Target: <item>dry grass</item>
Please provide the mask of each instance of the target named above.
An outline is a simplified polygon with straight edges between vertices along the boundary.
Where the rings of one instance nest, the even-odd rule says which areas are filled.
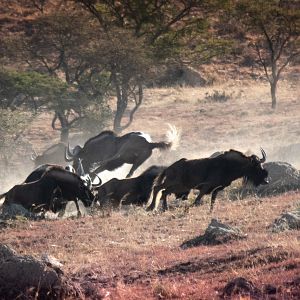
[[[12,228],[8,228],[0,232],[2,242],[10,245],[20,253],[33,255],[38,257],[43,253],[49,253],[64,262],[64,271],[78,283],[91,282],[111,299],[123,299],[152,298],[171,299],[175,298],[192,299],[214,299],[229,280],[241,276],[251,280],[258,288],[262,288],[266,283],[281,287],[282,293],[288,293],[288,287],[284,288],[285,282],[292,281],[297,275],[300,265],[299,234],[295,231],[273,234],[266,229],[280,213],[293,209],[299,198],[299,193],[289,193],[284,195],[262,200],[252,199],[232,202],[222,199],[218,202],[212,215],[208,214],[208,203],[198,208],[192,208],[188,211],[179,208],[160,214],[145,213],[142,209],[132,209],[128,211],[113,212],[110,217],[103,218],[99,215],[73,220],[42,221],[38,222],[21,221]],[[217,246],[204,246],[183,250],[179,247],[182,242],[203,233],[212,217],[239,228],[247,235],[247,239]]]

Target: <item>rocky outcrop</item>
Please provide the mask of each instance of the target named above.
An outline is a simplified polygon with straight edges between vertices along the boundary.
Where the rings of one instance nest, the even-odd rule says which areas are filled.
[[[2,210],[2,218],[14,218],[17,216],[19,216],[27,218],[36,218],[36,215],[30,212],[29,210],[25,209],[22,205],[18,204],[10,204],[8,205],[3,205]]]
[[[193,239],[187,241],[183,243],[180,247],[184,249],[201,245],[215,245],[229,242],[229,241],[233,240],[246,238],[246,235],[244,234],[238,229],[221,223],[215,219],[212,219],[211,222],[205,232],[204,235],[199,236]]]
[[[283,214],[277,219],[274,222],[270,227],[272,232],[278,232],[288,230],[293,230],[300,229],[300,209],[297,210],[292,212],[288,212]]]
[[[244,186],[240,188],[236,189],[232,189],[229,193],[229,198],[234,200],[243,198],[255,195],[259,197],[274,196],[288,191],[297,190],[300,188],[300,172],[290,164],[285,162],[270,162],[264,164],[264,169],[268,170],[270,183],[266,185],[261,185],[257,187],[254,187],[250,185]]]
[[[234,296],[240,296],[236,299],[261,299],[262,295],[261,291],[256,287],[254,285],[252,282],[242,277],[237,277],[227,283],[222,292],[221,297],[221,298],[230,299],[235,299]]]
[[[59,272],[49,265],[30,256],[23,256],[17,255],[17,253],[6,245],[0,244],[0,291],[1,299],[14,299],[18,296],[18,299],[29,299],[33,296],[39,299],[56,299],[60,298],[62,287],[62,271],[60,270]]]

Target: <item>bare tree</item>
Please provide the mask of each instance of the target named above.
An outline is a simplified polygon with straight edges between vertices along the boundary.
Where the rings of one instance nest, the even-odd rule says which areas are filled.
[[[243,27],[240,27],[240,30],[244,30],[248,35],[250,41],[249,45],[254,47],[259,63],[262,67],[265,75],[270,85],[272,104],[272,108],[276,109],[277,101],[276,93],[278,81],[281,77],[282,72],[288,64],[294,61],[296,57],[300,55],[300,10],[294,7],[295,3],[286,1],[277,1],[273,0],[269,1],[254,0],[250,1],[241,0],[236,3],[235,9],[236,19]]]

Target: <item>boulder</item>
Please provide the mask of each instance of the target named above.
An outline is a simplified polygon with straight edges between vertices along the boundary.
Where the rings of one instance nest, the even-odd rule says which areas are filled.
[[[261,185],[257,187],[254,187],[251,185],[244,186],[236,189],[232,189],[229,193],[229,198],[234,200],[243,198],[255,195],[259,197],[263,197],[277,195],[288,191],[297,190],[300,188],[300,172],[290,164],[285,162],[269,162],[264,164],[264,169],[268,170],[270,183],[266,185]]]
[[[300,229],[300,209],[297,210],[292,212],[288,212],[283,214],[277,219],[274,222],[271,226],[271,231],[274,232],[278,232],[287,230]]]
[[[256,287],[254,285],[252,282],[242,277],[237,277],[227,283],[225,287],[223,289],[221,296],[221,298],[230,299],[234,299],[232,298],[237,295],[240,297],[237,299],[261,299],[262,295],[261,291]]]
[[[211,222],[205,232],[204,235],[199,236],[193,239],[187,241],[183,243],[180,247],[184,249],[201,245],[215,245],[225,243],[230,241],[233,240],[246,238],[246,235],[244,234],[238,229],[221,223],[215,219],[212,219]]]
[[[61,291],[62,283],[61,270],[60,274],[54,269],[41,261],[29,256],[23,256],[17,255],[15,251],[11,249],[6,245],[0,244],[0,291],[1,299],[11,299],[22,296],[20,299],[28,299],[33,295],[38,296],[39,299],[43,299],[43,297],[47,297],[47,299],[57,298]]]
[[[14,218],[18,216],[24,217],[27,218],[36,218],[36,215],[23,207],[22,205],[18,204],[11,204],[7,205],[3,205],[2,210],[2,214],[3,218]]]

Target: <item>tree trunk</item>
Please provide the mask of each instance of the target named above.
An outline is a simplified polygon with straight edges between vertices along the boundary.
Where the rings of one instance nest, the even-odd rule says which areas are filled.
[[[127,107],[128,101],[128,84],[127,80],[121,79],[122,83],[120,84],[117,78],[117,76],[115,72],[113,70],[112,75],[112,80],[114,84],[116,90],[117,100],[117,106],[116,113],[114,119],[114,123],[113,128],[116,133],[120,133],[122,130],[121,122]]]
[[[69,134],[69,126],[68,121],[65,115],[61,112],[56,112],[56,115],[59,121],[61,126],[60,131],[60,141],[66,143],[68,142]]]
[[[277,81],[275,80],[272,82],[270,82],[271,90],[272,105],[272,109],[276,109],[277,101],[276,97]]]

